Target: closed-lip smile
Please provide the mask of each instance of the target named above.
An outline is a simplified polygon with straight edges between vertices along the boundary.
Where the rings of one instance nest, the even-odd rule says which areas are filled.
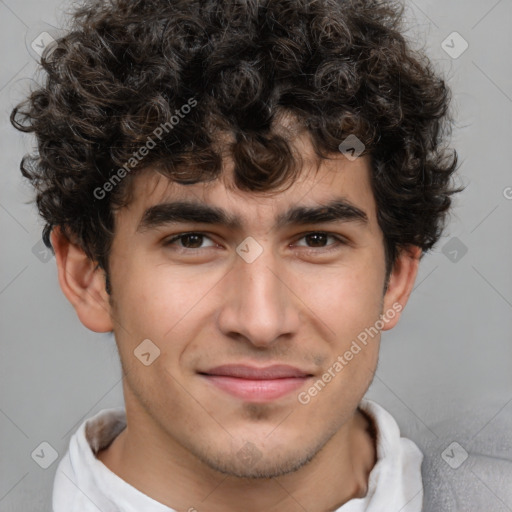
[[[225,364],[198,373],[217,388],[245,401],[268,402],[279,398],[304,385],[306,380],[312,377],[311,373],[289,365],[278,364],[262,367],[258,367],[242,364]]]

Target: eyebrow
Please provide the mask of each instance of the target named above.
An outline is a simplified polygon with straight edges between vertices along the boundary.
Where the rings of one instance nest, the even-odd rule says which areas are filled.
[[[154,229],[168,224],[179,223],[200,223],[214,225],[221,225],[233,230],[241,230],[244,224],[242,218],[228,212],[221,208],[197,202],[187,201],[175,201],[162,203],[149,207],[143,214],[136,231],[140,232]],[[336,198],[324,205],[306,206],[293,206],[288,210],[277,217],[276,222],[276,228],[282,228],[286,226],[296,226],[310,224],[337,222],[357,222],[365,225],[369,223],[367,214],[344,198]]]

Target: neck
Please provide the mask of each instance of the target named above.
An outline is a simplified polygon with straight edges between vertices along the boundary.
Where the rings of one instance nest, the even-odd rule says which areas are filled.
[[[298,470],[285,475],[273,478],[248,479],[225,475],[206,466],[183,447],[150,424],[141,425],[135,430],[128,418],[128,427],[120,433],[109,447],[99,452],[97,456],[109,469],[135,488],[163,504],[176,510],[220,512],[236,512],[242,507],[247,512],[257,512],[263,510],[270,512],[295,512],[307,510],[334,511],[351,499],[364,497],[368,489],[368,477],[376,462],[376,450],[374,438],[371,434],[373,426],[369,417],[357,408],[351,420],[338,430],[312,460]]]

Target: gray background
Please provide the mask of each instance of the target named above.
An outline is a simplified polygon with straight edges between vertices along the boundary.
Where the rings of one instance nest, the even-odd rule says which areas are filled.
[[[474,441],[493,438],[493,426],[512,414],[512,175],[512,120],[512,1],[418,0],[406,2],[411,38],[426,49],[438,68],[445,72],[454,94],[453,108],[457,123],[452,140],[462,158],[458,181],[468,187],[458,196],[444,237],[422,261],[414,291],[398,326],[383,334],[380,364],[368,397],[380,402],[398,421],[404,435],[412,438],[422,447],[433,441],[440,461],[442,450],[453,440],[467,447]],[[0,74],[0,155],[1,159],[0,222],[2,244],[0,274],[1,371],[0,376],[0,511],[50,510],[52,483],[58,460],[45,471],[30,456],[42,442],[47,442],[63,457],[70,437],[82,421],[102,409],[122,404],[121,376],[114,340],[109,335],[92,333],[83,327],[59,288],[55,260],[39,253],[42,224],[31,201],[32,192],[19,173],[19,160],[35,144],[31,136],[22,136],[11,127],[7,119],[14,104],[22,98],[34,77],[37,56],[29,46],[40,33],[62,25],[62,7],[68,3],[54,0],[0,0],[1,59]],[[490,510],[512,510],[512,501],[480,473],[470,472],[471,484],[487,501]],[[470,44],[464,54],[452,59],[441,44],[455,30]],[[460,39],[447,40],[456,52],[462,48]],[[464,419],[479,412],[471,425]]]

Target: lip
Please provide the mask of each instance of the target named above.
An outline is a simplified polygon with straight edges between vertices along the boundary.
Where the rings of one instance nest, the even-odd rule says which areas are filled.
[[[313,375],[309,373],[292,366],[279,364],[260,368],[247,365],[226,365],[218,366],[200,374],[207,381],[219,389],[231,395],[246,401],[268,402],[282,397],[301,387]]]
[[[289,365],[277,364],[271,365],[264,367],[258,367],[242,364],[227,364],[212,368],[202,373],[210,375],[232,377],[244,379],[261,380],[287,378],[293,378],[310,376],[311,374],[298,368]]]

